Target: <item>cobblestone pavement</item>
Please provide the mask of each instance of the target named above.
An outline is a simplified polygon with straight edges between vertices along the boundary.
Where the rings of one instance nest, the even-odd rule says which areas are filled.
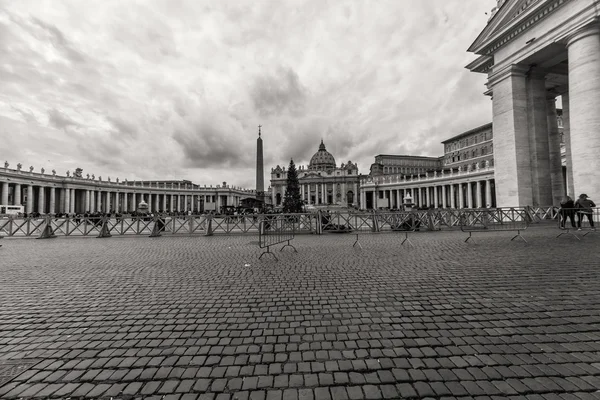
[[[207,237],[111,238],[4,239],[0,251],[0,398],[146,398],[172,400],[211,399],[285,399],[474,398],[583,399],[600,398],[600,233],[578,241],[568,235],[555,239],[556,231],[548,228],[529,229],[524,235],[530,243],[510,241],[511,233],[475,234],[473,243],[465,243],[462,232],[420,232],[410,236],[414,246],[400,246],[401,234],[369,234],[360,238],[363,249],[353,248],[354,235],[298,236],[294,241],[298,251],[276,249],[280,262],[260,256],[256,236]]]

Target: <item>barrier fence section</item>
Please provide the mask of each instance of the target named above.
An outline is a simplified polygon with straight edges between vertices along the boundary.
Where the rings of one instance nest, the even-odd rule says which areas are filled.
[[[538,222],[544,220],[550,220],[557,219],[559,215],[559,207],[553,206],[528,206],[527,209],[530,215],[532,222]]]
[[[579,236],[571,231],[582,232],[584,237],[593,232],[596,232],[596,227],[600,222],[600,206],[588,209],[576,208],[563,208],[559,209],[558,214],[559,216],[557,220],[558,222],[557,226],[562,232],[557,235],[557,238],[566,234],[571,235],[580,240]]]
[[[266,249],[259,257],[260,260],[264,254],[270,254],[277,260],[278,260],[274,253],[270,252],[270,247],[276,245],[287,242],[280,250],[281,251],[286,247],[292,247],[296,253],[297,252],[296,248],[289,242],[295,238],[295,227],[299,222],[298,215],[288,214],[261,215],[259,231],[259,247],[262,249]]]
[[[465,240],[465,242],[472,238],[472,233],[477,232],[508,231],[515,231],[518,233],[510,239],[512,241],[518,237],[527,243],[526,239],[521,235],[521,231],[526,230],[532,221],[530,212],[527,207],[521,208],[473,209],[461,211],[461,231],[469,233],[469,235]]]
[[[548,219],[562,220],[565,212],[555,207],[542,207],[503,208],[489,209],[440,209],[401,211],[339,211],[329,212],[321,210],[316,213],[306,213],[292,214],[295,233],[323,234],[327,232],[338,233],[355,232],[358,243],[358,234],[368,232],[403,231],[408,238],[408,232],[425,229],[434,230],[459,227],[464,231],[515,230],[526,214],[530,223],[538,222]],[[92,217],[76,216],[67,217],[45,216],[38,217],[0,216],[0,236],[13,237],[29,237],[34,236],[44,238],[56,236],[88,236],[109,237],[113,235],[145,235],[154,236],[184,234],[203,234],[209,236],[215,234],[234,234],[259,233],[260,223],[266,216],[261,214],[233,215],[221,215],[204,214],[180,216],[161,215],[151,216],[96,216]],[[581,222],[582,229],[591,231],[593,227],[584,215]],[[483,215],[487,216],[485,222],[494,221],[498,223],[484,228],[482,221]],[[600,223],[597,209],[595,209],[591,220]],[[580,211],[575,210],[574,219],[576,223]],[[508,222],[514,223],[515,227],[510,228]]]

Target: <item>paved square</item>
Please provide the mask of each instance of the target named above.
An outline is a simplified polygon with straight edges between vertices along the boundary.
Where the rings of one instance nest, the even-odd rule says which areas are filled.
[[[257,236],[97,238],[4,239],[0,254],[0,398],[61,398],[252,399],[505,398],[587,399],[600,397],[600,235],[590,235],[580,242],[571,237],[554,238],[556,231],[549,228],[529,229],[524,235],[530,243],[510,242],[510,233],[475,234],[474,243],[463,243],[465,235],[459,232],[420,232],[411,237],[415,247],[400,246],[401,235],[373,234],[360,238],[364,249],[353,248],[354,235],[299,236],[294,242],[300,253],[278,252],[279,262],[258,257]]]

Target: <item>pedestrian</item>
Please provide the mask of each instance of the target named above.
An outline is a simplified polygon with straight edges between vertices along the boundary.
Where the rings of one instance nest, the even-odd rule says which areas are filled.
[[[567,219],[569,218],[571,222],[571,226],[574,228],[576,227],[574,213],[575,215],[575,204],[573,200],[570,196],[566,196],[560,204],[560,208],[559,212],[560,218],[560,228],[564,230]]]
[[[593,207],[596,207],[595,203],[590,199],[588,198],[587,194],[581,194],[578,199],[575,203],[575,208],[578,215],[578,219],[577,224],[578,230],[581,230],[581,223],[585,214],[589,222],[591,229],[595,230],[593,218]]]

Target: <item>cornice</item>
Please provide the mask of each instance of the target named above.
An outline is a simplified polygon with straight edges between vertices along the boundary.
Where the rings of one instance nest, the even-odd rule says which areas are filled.
[[[548,2],[541,2],[538,7],[532,7],[528,12],[528,6],[521,10],[511,19],[508,25],[486,40],[487,44],[475,52],[478,54],[492,56],[498,49],[504,46],[528,30],[533,26],[538,24],[565,4],[568,0],[553,0]]]

